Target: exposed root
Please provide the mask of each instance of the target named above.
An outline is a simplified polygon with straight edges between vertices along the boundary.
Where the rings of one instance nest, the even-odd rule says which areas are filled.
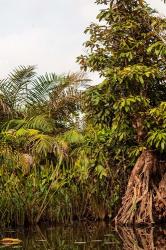
[[[153,187],[156,193],[156,195],[154,199],[155,212],[155,216],[158,217],[159,220],[162,221],[166,219],[166,173],[165,173],[162,178],[159,184],[158,189],[153,183]],[[163,168],[165,167],[164,165]]]
[[[126,224],[130,225],[137,224],[151,224],[166,217],[166,172],[161,180],[160,168],[158,166],[157,159],[152,151],[146,149],[141,155],[138,159],[133,169],[130,177],[125,195],[122,201],[122,206],[118,213],[115,219],[115,224]],[[156,184],[156,179],[159,178],[159,183]]]

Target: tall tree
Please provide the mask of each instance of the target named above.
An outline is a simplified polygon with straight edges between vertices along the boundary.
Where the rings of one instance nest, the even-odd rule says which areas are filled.
[[[116,222],[122,224],[145,223],[150,223],[166,218],[166,171],[165,167],[166,137],[166,83],[165,79],[166,65],[166,51],[165,36],[166,20],[160,17],[150,9],[144,1],[134,0],[115,1],[109,0],[97,0],[95,3],[104,5],[97,18],[100,23],[90,25],[85,32],[90,34],[90,39],[84,44],[89,50],[88,55],[81,55],[78,59],[84,71],[88,68],[92,71],[98,71],[104,79],[102,83],[87,92],[86,107],[87,115],[92,121],[110,129],[109,138],[109,145],[116,156],[120,157],[122,155],[125,160],[135,161],[136,157],[139,156],[131,173],[125,195],[122,202],[122,206],[116,218]]]

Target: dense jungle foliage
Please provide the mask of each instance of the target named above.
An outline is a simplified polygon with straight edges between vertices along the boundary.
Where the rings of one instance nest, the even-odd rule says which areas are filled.
[[[0,203],[0,213],[1,221],[6,224],[34,224],[41,221],[58,222],[70,222],[74,219],[84,219],[85,217],[90,219],[105,218],[105,213],[112,205],[109,200],[110,194],[110,186],[106,176],[111,176],[111,170],[104,168],[106,160],[103,151],[99,152],[97,134],[93,127],[86,128],[81,113],[82,93],[81,89],[84,89],[87,82],[83,74],[74,74],[58,76],[54,74],[47,74],[43,76],[37,76],[33,66],[24,67],[22,66],[13,71],[8,77],[0,82],[1,96],[1,122],[0,159],[1,163],[0,174],[1,178],[0,187],[1,196]]]
[[[166,214],[166,93],[165,73],[166,69],[166,39],[165,34],[166,20],[149,8],[144,1],[132,0],[117,1],[105,0],[97,0],[96,4],[101,4],[102,9],[97,17],[98,22],[90,25],[85,32],[89,34],[89,39],[85,44],[88,53],[77,58],[84,71],[89,70],[99,72],[102,82],[96,86],[88,87],[89,81],[84,73],[76,73],[58,76],[54,73],[37,76],[34,66],[20,66],[0,81],[0,213],[1,223],[21,225],[38,223],[43,221],[56,222],[69,222],[86,219],[92,220],[105,219],[112,219],[116,216],[115,222],[120,224],[151,223],[165,220]]]

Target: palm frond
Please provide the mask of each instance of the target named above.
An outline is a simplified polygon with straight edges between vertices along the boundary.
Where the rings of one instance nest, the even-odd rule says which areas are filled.
[[[26,98],[28,90],[28,89],[30,86],[32,80],[35,75],[35,66],[19,66],[19,67],[9,74],[7,78],[5,79],[0,80],[0,90],[3,94],[8,102],[8,103],[13,109],[17,108],[25,103]]]
[[[58,83],[58,82],[62,80],[62,77],[57,75],[53,73],[48,74],[47,72],[44,76],[40,76],[33,80],[31,84],[32,84],[31,89],[28,94],[27,98],[27,102],[29,105],[33,105],[37,103],[39,106],[39,104],[43,105],[44,103],[48,101],[49,97],[49,95],[53,90]]]
[[[38,134],[39,134],[39,131],[34,129],[28,129],[21,127],[23,128],[21,128],[16,131],[15,130],[15,134],[16,138],[25,137],[29,138]]]
[[[81,77],[83,76],[78,73],[74,73],[67,76],[63,79],[63,82],[60,82],[53,91],[50,96],[49,104],[50,108],[49,108],[51,113],[53,117],[57,117],[60,121],[63,116],[63,120],[67,120],[70,121],[72,115],[76,116],[80,110],[81,98],[81,96],[82,92],[80,88],[81,84],[85,82],[86,80]]]
[[[24,126],[26,122],[25,119],[12,119],[10,120],[5,123],[4,122],[3,129],[3,130],[7,131],[8,130],[13,129],[17,130]]]
[[[54,130],[54,120],[50,118],[45,115],[39,115],[26,119],[13,119],[5,123],[3,127],[3,130],[6,131],[13,129],[17,131],[18,130],[22,128],[26,129],[32,129],[41,131],[45,133],[52,133]]]
[[[18,68],[14,69],[13,72],[9,73],[8,78],[12,84],[16,86],[13,87],[21,86],[24,86],[25,84],[30,83],[33,78],[34,77],[36,73],[35,72],[35,66],[34,66],[28,65],[30,66],[18,66]]]
[[[80,144],[84,142],[85,140],[84,136],[78,131],[74,129],[72,129],[66,132],[58,138],[65,140],[63,141],[65,141],[69,144]]]
[[[26,121],[25,127],[27,128],[36,129],[41,131],[45,133],[52,133],[54,130],[54,120],[50,118],[45,115],[39,115],[34,117],[33,117]]]
[[[36,155],[36,154],[42,156],[40,157],[44,156],[47,156],[48,153],[55,153],[57,147],[57,143],[54,137],[48,135],[42,134],[37,134],[31,138],[30,141],[30,142],[33,146],[33,154]]]

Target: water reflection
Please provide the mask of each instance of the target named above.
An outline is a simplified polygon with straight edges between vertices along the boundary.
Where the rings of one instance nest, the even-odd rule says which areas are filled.
[[[157,227],[141,228],[136,228],[138,229],[132,228],[128,228],[122,227],[124,228],[119,228],[117,229],[119,236],[123,242],[123,249],[132,250],[166,250],[166,227],[164,228]]]
[[[143,250],[141,249],[150,250],[166,250],[166,229],[156,228],[133,229],[129,228],[118,228],[116,232],[115,229],[109,225],[104,223],[96,223],[94,224],[84,223],[67,226],[47,227],[45,226],[28,229],[19,228],[14,231],[10,229],[1,231],[1,237],[12,237],[21,239],[23,242],[21,245],[9,246],[0,245],[0,248],[4,249],[9,249],[13,248],[29,250],[36,249],[47,250],[45,249],[53,250],[57,249],[64,250],[77,250],[75,249],[87,250],[94,249],[98,250],[107,249],[116,250],[120,249],[131,250]]]

